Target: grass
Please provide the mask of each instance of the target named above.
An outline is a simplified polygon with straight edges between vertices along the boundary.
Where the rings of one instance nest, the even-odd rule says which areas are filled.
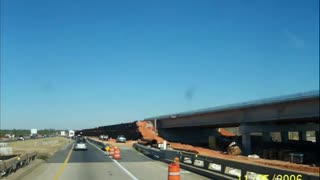
[[[22,141],[17,141],[8,143],[8,146],[13,148],[14,153],[17,154],[30,152],[34,152],[34,151],[38,153],[37,158],[40,159],[46,160],[65,145],[70,141],[70,140],[63,137],[55,137],[51,138],[47,138]]]
[[[51,155],[44,153],[42,153],[38,155],[37,158],[40,159],[47,161],[50,156]]]

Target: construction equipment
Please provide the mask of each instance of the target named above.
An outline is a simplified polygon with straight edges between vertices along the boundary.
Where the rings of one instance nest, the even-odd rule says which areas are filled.
[[[237,142],[234,142],[230,143],[227,149],[228,154],[233,155],[241,155],[241,153],[242,153],[240,148],[239,147],[236,143]]]

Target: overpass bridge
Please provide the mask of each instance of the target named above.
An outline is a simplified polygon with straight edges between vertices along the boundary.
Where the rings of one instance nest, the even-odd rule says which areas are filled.
[[[316,143],[320,144],[319,123],[319,91],[312,91],[308,92],[254,101],[249,102],[211,108],[195,111],[178,113],[154,117],[144,119],[147,120],[152,120],[161,136],[169,140],[182,138],[189,138],[189,142],[193,142],[201,140],[208,141],[208,136],[212,135],[212,129],[219,127],[239,127],[243,147],[246,154],[251,153],[251,133],[263,133],[263,141],[270,141],[270,133],[275,132],[280,132],[282,142],[288,141],[288,132],[299,132],[299,140],[304,141],[307,139],[307,131],[314,131],[316,135]]]

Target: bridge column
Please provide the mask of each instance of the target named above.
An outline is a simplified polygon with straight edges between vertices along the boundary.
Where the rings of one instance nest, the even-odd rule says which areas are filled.
[[[245,156],[246,155],[250,154],[252,153],[251,148],[251,125],[243,123],[241,123],[239,128],[240,130],[242,141],[242,150]]]
[[[299,131],[299,141],[306,141],[307,140],[306,131]]]
[[[242,143],[243,151],[245,155],[251,154],[251,137],[250,133],[246,133],[242,134]]]
[[[287,142],[289,138],[288,137],[288,131],[281,131],[281,142]]]

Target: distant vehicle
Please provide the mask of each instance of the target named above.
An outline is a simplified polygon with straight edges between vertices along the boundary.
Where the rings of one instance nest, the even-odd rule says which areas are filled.
[[[99,139],[102,140],[108,140],[108,135],[100,135]]]
[[[69,130],[69,138],[73,138],[75,135],[75,131],[71,130]]]
[[[126,139],[124,135],[119,135],[116,140],[116,142],[117,142],[121,143],[119,142],[124,143],[126,142]]]
[[[37,138],[43,138],[44,136],[40,134],[39,135],[38,133]]]
[[[18,140],[25,140],[24,136],[23,135],[19,135],[18,138]]]
[[[66,132],[65,131],[61,131],[60,134],[62,136],[66,136]]]
[[[6,134],[5,137],[10,139],[14,139],[15,135],[13,134]]]
[[[37,134],[37,129],[31,129],[30,132],[31,135],[37,135],[38,133]]]
[[[37,136],[37,135],[38,134],[31,134],[30,138],[33,139],[39,138]]]
[[[78,140],[77,138],[76,144],[74,148],[74,150],[85,150],[86,152],[87,148],[87,147],[84,139],[79,138]]]

